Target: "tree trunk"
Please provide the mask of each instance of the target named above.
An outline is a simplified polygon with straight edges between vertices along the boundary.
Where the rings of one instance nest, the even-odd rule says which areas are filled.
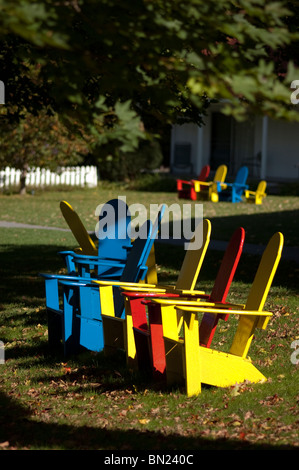
[[[28,171],[28,165],[26,165],[22,168],[21,172],[20,181],[20,192],[18,192],[22,195],[26,194],[26,178]]]

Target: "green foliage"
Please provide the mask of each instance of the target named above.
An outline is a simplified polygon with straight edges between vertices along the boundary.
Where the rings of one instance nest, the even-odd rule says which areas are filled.
[[[84,0],[68,2],[0,0],[1,49],[0,56],[1,79],[6,85],[7,103],[17,107],[16,113],[22,113],[24,108],[32,112],[49,105],[59,115],[67,116],[84,125],[86,131],[95,137],[105,155],[119,151],[130,152],[137,149],[141,140],[150,135],[161,135],[161,126],[180,121],[191,120],[200,124],[211,100],[227,99],[228,103],[224,111],[241,119],[250,111],[266,113],[270,116],[298,120],[298,114],[290,104],[290,83],[295,74],[282,53],[298,43],[296,9],[290,2],[290,8],[294,10],[295,16],[285,8],[282,2],[250,0],[207,2],[203,0],[180,1],[176,0],[127,1],[121,0]],[[38,67],[38,80],[32,76],[32,66]]]
[[[38,167],[45,168],[49,168],[56,172],[59,166],[75,165],[82,162],[83,155],[87,153],[89,148],[87,142],[60,122],[57,115],[49,115],[44,111],[40,111],[37,116],[27,113],[17,122],[11,122],[8,117],[4,112],[1,116],[0,139],[0,169],[8,166],[22,170],[21,185],[21,191],[25,193],[25,180],[27,169]]]
[[[114,154],[103,154],[100,146],[98,147],[98,151],[94,154],[99,170],[101,179],[113,181],[126,181],[133,180],[141,175],[142,170],[150,170],[158,168],[161,165],[163,158],[159,143],[155,141],[145,141],[141,141],[137,150],[129,152],[129,148],[125,148],[122,146],[119,152],[114,152]]]

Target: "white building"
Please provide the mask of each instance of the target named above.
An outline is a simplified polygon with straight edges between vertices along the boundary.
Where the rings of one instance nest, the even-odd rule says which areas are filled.
[[[171,152],[170,161],[171,171],[175,174],[198,175],[203,166],[209,164],[213,173],[220,164],[226,164],[228,168],[228,175],[234,175],[240,166],[247,165],[249,170],[249,178],[264,179],[268,181],[299,181],[299,123],[294,123],[271,119],[259,116],[253,116],[245,122],[238,122],[234,119],[221,113],[218,105],[212,105],[205,119],[205,125],[201,127],[191,123],[173,126],[171,137]]]

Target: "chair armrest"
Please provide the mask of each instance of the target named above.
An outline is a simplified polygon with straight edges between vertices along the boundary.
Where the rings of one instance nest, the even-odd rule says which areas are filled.
[[[210,181],[209,182],[205,182],[197,180],[192,180],[194,185],[195,191],[199,188],[201,187],[199,186],[206,186],[208,187],[212,185],[214,183]]]
[[[193,185],[192,181],[182,180],[177,180],[177,182],[182,183],[189,185]]]
[[[86,285],[91,285],[93,286],[92,282],[98,280],[95,278],[88,278],[80,276],[74,275],[75,276],[69,275],[63,275],[43,273],[38,273],[39,276],[44,278],[46,280],[44,281],[51,280],[55,280],[55,279],[61,283],[66,282],[72,282],[72,285],[83,283]],[[110,283],[110,280],[106,282]]]
[[[139,283],[138,283],[133,286],[123,285],[118,286],[122,289],[123,293],[128,292],[145,293],[147,294],[151,292],[156,293],[164,293],[167,291],[166,290],[162,288],[158,288],[157,286],[153,285],[146,285],[146,287],[143,287],[143,284]]]
[[[140,290],[138,289],[144,285],[142,284],[132,282],[120,281],[122,280],[116,281],[112,281],[106,280],[108,281],[94,279],[94,280],[91,281],[95,284],[97,284],[100,286],[117,286],[121,288],[131,290],[131,289],[136,290]],[[148,286],[152,286],[153,289],[156,286],[148,284]],[[142,289],[142,288],[140,289],[141,291]]]
[[[78,264],[90,264],[95,266],[120,267],[125,267],[125,263],[121,260],[104,259],[100,259],[97,257],[94,258],[90,257],[82,257],[85,255],[76,255],[78,256],[74,256],[74,262]]]
[[[204,296],[209,297],[204,291],[192,290],[178,289],[174,288],[174,292],[179,293],[181,295],[199,296]]]
[[[190,300],[190,298],[181,298],[183,297],[177,298],[165,298],[160,297],[151,300],[151,301],[158,304],[162,305],[166,305],[181,306],[177,308],[181,308],[191,306],[194,308],[199,306],[215,307],[215,302],[209,302],[211,301],[206,302],[199,298],[196,300]],[[226,309],[222,309],[222,313],[225,313]]]
[[[219,313],[223,314],[224,312],[230,315],[232,314],[235,315],[266,316],[272,316],[274,315],[270,312],[265,311],[245,310],[233,310],[225,308],[207,308],[203,306],[197,305],[191,306],[181,305],[183,306],[175,307],[178,310],[189,312],[200,312],[205,313],[207,312],[214,313],[218,314]]]

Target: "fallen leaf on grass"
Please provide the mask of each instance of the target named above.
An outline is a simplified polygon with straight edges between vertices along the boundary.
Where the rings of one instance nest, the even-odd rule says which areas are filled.
[[[0,444],[0,448],[5,448],[9,446],[9,441],[5,441],[1,443]]]

